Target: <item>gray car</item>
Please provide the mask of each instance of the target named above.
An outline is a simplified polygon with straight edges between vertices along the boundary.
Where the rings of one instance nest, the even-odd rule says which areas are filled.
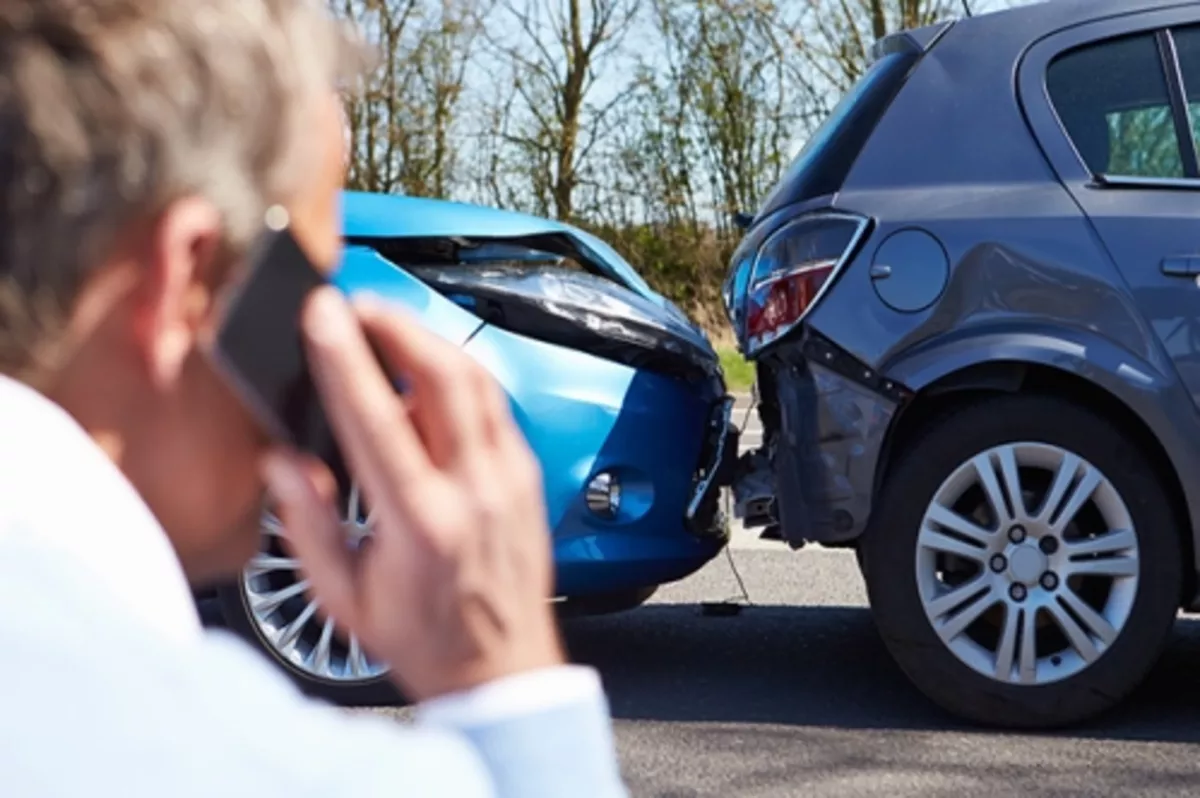
[[[1057,0],[895,35],[878,42],[874,63],[802,152],[749,224],[725,285],[725,302],[743,352],[757,363],[765,447],[743,459],[735,486],[738,511],[748,525],[775,527],[794,547],[810,543],[856,548],[878,628],[896,661],[923,692],[956,715],[990,724],[1039,728],[1079,721],[1115,704],[1143,680],[1161,652],[1178,610],[1199,608],[1200,454],[1200,3],[1157,0]]]

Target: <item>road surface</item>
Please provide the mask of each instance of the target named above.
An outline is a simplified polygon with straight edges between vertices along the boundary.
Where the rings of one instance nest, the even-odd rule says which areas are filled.
[[[572,658],[597,665],[609,690],[624,773],[635,796],[749,798],[764,796],[926,797],[1190,795],[1200,790],[1200,622],[1181,617],[1176,640],[1149,680],[1119,711],[1083,728],[1053,735],[1002,734],[965,727],[931,706],[892,664],[872,625],[852,554],[817,549],[798,552],[744,538],[694,577],[661,590],[645,608],[612,616],[567,621],[565,632]],[[750,601],[740,614],[724,617],[703,614],[701,602],[745,601],[733,568],[737,567]],[[382,710],[404,718],[406,711]]]
[[[1200,794],[1200,622],[1181,617],[1177,638],[1146,685],[1113,714],[1087,726],[1054,735],[1003,734],[966,727],[939,711],[915,691],[892,663],[872,625],[853,554],[815,549],[792,552],[780,543],[758,540],[756,533],[737,530],[729,550],[694,577],[662,589],[644,608],[612,616],[566,621],[565,634],[572,658],[599,667],[611,699],[619,751],[627,780],[634,796],[749,798],[764,796],[842,797],[1084,796],[1160,796]],[[729,600],[744,606],[735,616],[705,614],[703,604]],[[762,434],[752,417],[743,443],[754,446]],[[407,718],[408,710],[369,710]],[[736,417],[742,423],[745,402]]]

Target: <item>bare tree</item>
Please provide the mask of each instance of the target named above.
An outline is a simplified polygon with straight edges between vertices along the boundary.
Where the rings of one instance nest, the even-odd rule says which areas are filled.
[[[334,10],[357,27],[381,54],[378,69],[363,78],[363,84],[350,94],[346,102],[346,116],[349,129],[349,150],[348,185],[363,190],[388,192],[396,189],[399,183],[398,154],[402,146],[393,121],[400,116],[405,102],[406,76],[401,68],[405,63],[403,48],[409,25],[417,9],[418,0],[331,0]]]
[[[458,107],[464,92],[467,74],[488,9],[487,0],[336,0],[338,13],[355,23],[381,54],[379,66],[345,105],[350,139],[349,186],[363,190],[446,197],[454,179],[457,151],[455,139]]]
[[[877,40],[897,31],[930,25],[947,18],[961,17],[964,12],[961,0],[810,0],[807,12],[795,35],[797,79],[815,88],[811,95],[819,104],[811,117],[818,118],[862,76],[870,62],[872,47]]]
[[[629,94],[622,89],[597,102],[596,91],[599,74],[619,68],[617,60],[622,42],[637,14],[637,0],[505,0],[506,16],[516,31],[507,38],[497,38],[494,42],[512,69],[512,85],[520,101],[519,118],[504,135],[517,150],[533,178],[531,188],[536,203],[559,219],[571,219],[575,213],[575,193],[585,161],[609,130],[614,111]]]
[[[661,49],[645,62],[645,88],[640,95],[644,111],[640,117],[642,141],[632,162],[642,171],[642,182],[662,193],[653,207],[673,224],[686,215],[696,224],[702,203],[716,211],[717,231],[726,232],[733,212],[756,207],[780,173],[796,131],[798,110],[804,107],[790,81],[785,33],[793,23],[781,8],[768,3],[739,0],[652,0],[654,23]]]
[[[467,71],[473,61],[476,46],[491,8],[491,0],[440,0],[439,7],[427,14],[414,55],[415,88],[413,102],[425,123],[418,134],[421,145],[411,154],[407,165],[411,192],[440,197],[448,197],[456,170],[457,148],[454,138],[458,107],[464,94]]]
[[[685,226],[695,230],[700,223],[704,169],[698,163],[701,157],[694,117],[696,73],[686,39],[681,39],[669,0],[651,0],[649,10],[656,47],[643,52],[640,59],[637,90],[621,126],[616,160],[623,168],[611,177],[611,191],[618,195],[637,197],[645,220],[674,227]]]
[[[478,110],[474,117],[476,128],[470,136],[471,146],[470,150],[471,164],[468,190],[475,201],[500,207],[527,207],[528,196],[522,196],[522,192],[528,191],[528,185],[523,182],[516,186],[510,178],[511,156],[508,138],[513,116],[512,109],[517,97],[515,88],[506,80],[492,80],[476,92]]]

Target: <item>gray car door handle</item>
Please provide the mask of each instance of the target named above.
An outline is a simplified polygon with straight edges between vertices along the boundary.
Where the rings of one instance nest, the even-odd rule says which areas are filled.
[[[1161,266],[1162,273],[1170,276],[1193,277],[1200,275],[1200,256],[1171,256],[1163,259]]]

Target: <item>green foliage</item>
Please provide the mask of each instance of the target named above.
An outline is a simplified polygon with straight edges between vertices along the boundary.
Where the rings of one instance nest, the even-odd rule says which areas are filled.
[[[720,341],[729,337],[720,297],[720,287],[724,279],[731,254],[737,242],[736,236],[720,235],[709,226],[684,224],[640,225],[619,226],[585,225],[595,234],[607,241],[633,265],[654,289],[673,301]]]
[[[1116,175],[1163,178],[1180,178],[1184,176],[1183,164],[1170,107],[1164,105],[1134,109],[1110,114],[1108,118],[1110,145],[1110,157],[1107,172]]]
[[[728,390],[734,392],[747,392],[755,381],[756,377],[754,365],[746,360],[734,347],[722,346],[718,350]]]

